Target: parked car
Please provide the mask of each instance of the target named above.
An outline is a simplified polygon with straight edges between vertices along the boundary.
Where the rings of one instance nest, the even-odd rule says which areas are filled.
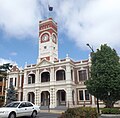
[[[5,107],[1,107],[0,110],[0,118],[13,118],[25,116],[32,116],[30,117],[34,118],[38,115],[37,114],[40,110],[40,106],[37,106],[30,102],[26,101],[14,101],[16,102],[12,102],[6,105]]]

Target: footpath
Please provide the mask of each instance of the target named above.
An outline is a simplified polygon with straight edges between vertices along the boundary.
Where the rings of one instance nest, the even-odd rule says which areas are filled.
[[[61,114],[65,112],[65,110],[56,110],[50,109],[52,110],[40,110],[40,112],[45,113],[54,113]]]

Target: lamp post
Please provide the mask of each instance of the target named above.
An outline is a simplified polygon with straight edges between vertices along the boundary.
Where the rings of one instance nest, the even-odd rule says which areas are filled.
[[[99,104],[98,95],[96,99],[97,99],[97,109],[98,113],[100,113],[99,106]],[[93,47],[89,46],[91,45],[87,43],[86,45],[90,48],[93,53],[94,53]]]
[[[110,91],[108,91],[108,103],[110,103]],[[111,109],[111,104],[109,106]]]

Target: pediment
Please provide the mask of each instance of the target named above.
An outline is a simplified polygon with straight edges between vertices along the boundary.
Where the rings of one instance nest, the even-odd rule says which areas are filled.
[[[40,60],[42,61],[38,63],[37,66],[37,67],[48,66],[52,65],[52,63],[45,59],[42,59],[44,60]]]

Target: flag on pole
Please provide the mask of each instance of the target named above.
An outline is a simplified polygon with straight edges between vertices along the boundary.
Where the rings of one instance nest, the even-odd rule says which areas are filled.
[[[49,4],[48,7],[49,11],[53,11],[53,6],[52,8]]]

